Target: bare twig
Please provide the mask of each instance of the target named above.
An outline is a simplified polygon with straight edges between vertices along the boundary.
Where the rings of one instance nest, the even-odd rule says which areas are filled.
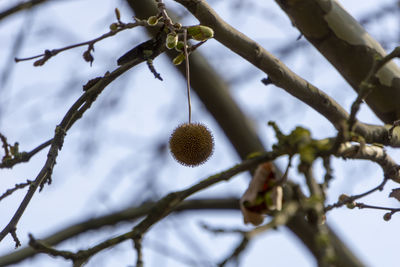
[[[144,262],[143,262],[142,245],[142,237],[140,236],[135,236],[137,237],[133,238],[134,244],[135,250],[136,248],[137,254],[136,267],[143,267]]]
[[[31,1],[26,1],[18,3],[11,7],[7,9],[0,13],[0,20],[1,20],[11,15],[21,11],[30,9],[35,6],[42,3],[46,2],[48,0],[29,0]]]
[[[101,36],[91,40],[83,42],[57,49],[47,50],[43,53],[38,55],[33,56],[24,58],[15,58],[15,62],[25,61],[40,58],[42,58],[34,62],[34,66],[40,66],[44,64],[47,60],[61,52],[78,47],[88,45],[88,50],[84,54],[84,59],[90,62],[94,60],[91,57],[90,52],[93,48],[94,44],[102,40],[115,35],[119,32],[139,26],[148,26],[146,21],[138,20],[133,23],[115,23],[117,29],[110,30],[109,32],[102,35]]]
[[[290,202],[285,204],[282,210],[274,214],[270,222],[264,225],[257,227],[252,230],[247,232],[237,229],[230,230],[224,229],[214,229],[207,227],[206,229],[216,233],[238,233],[242,235],[242,239],[241,240],[231,254],[218,264],[221,267],[232,261],[236,261],[237,262],[242,252],[246,249],[248,245],[253,239],[255,237],[271,229],[273,229],[286,224],[296,213],[299,207],[299,205],[295,202]]]
[[[349,118],[349,130],[351,131],[356,121],[356,115],[360,108],[362,102],[371,92],[375,88],[374,86],[375,74],[387,63],[396,57],[400,57],[400,47],[396,47],[392,52],[381,59],[374,61],[372,66],[368,74],[364,80],[360,84],[359,92],[356,99],[353,103],[351,107],[351,112]]]
[[[152,208],[154,207],[155,203],[149,202],[139,206],[129,207],[125,209],[108,214],[100,217],[82,221],[78,223],[62,229],[42,239],[41,242],[49,246],[53,246],[59,244],[59,243],[91,230],[97,230],[105,226],[114,225],[122,221],[129,221],[136,220],[143,216],[147,215]],[[183,212],[207,210],[234,210],[239,211],[239,199],[223,199],[217,198],[215,199],[212,198],[208,199],[197,199],[187,200],[178,205],[172,212]],[[23,248],[9,254],[0,256],[0,266],[15,264],[27,258],[34,256],[37,252],[30,247]]]
[[[9,189],[4,193],[0,196],[0,201],[6,197],[10,195],[19,189],[20,189],[24,188],[32,183],[32,181],[28,180],[26,181],[28,182],[23,183],[15,184],[14,188]]]
[[[0,163],[0,168],[11,168],[18,163],[27,162],[36,154],[51,144],[53,139],[51,139],[43,143],[29,152],[20,152],[18,155],[18,157],[13,157],[5,159]]]
[[[28,191],[13,217],[0,233],[0,241],[3,240],[5,236],[13,231],[15,232],[16,226],[37,189],[40,187],[42,189],[46,182],[51,182],[51,174],[58,154],[58,150],[61,150],[66,132],[82,115],[91,105],[96,99],[99,94],[113,81],[125,72],[134,66],[144,61],[144,58],[138,58],[127,63],[110,73],[108,72],[101,78],[86,90],[82,96],[73,104],[55,130],[54,138],[52,139],[46,162],[33,182],[30,186]],[[154,57],[158,56],[162,51],[154,51]]]
[[[190,125],[191,121],[191,108],[190,89],[190,75],[189,58],[187,46],[187,30],[185,27],[184,32],[184,47],[185,63],[187,88],[188,109],[188,122]]]
[[[165,26],[169,29],[171,33],[175,33],[175,28],[173,24],[173,22],[169,16],[166,10],[165,5],[162,1],[163,0],[156,0],[158,9],[162,16],[163,17]]]
[[[351,203],[356,200],[368,195],[378,190],[380,191],[383,190],[384,187],[388,179],[385,178],[379,185],[363,193],[351,196],[346,197],[343,201],[340,200],[337,202],[333,204],[326,206],[324,209],[325,212],[329,211],[335,208],[338,208],[349,203]]]
[[[362,203],[356,203],[356,207],[358,207],[360,209],[369,208],[367,209],[372,209],[385,210],[389,211],[393,214],[397,212],[400,212],[400,208],[394,208],[378,206],[370,205]]]
[[[72,257],[74,261],[79,260],[83,260],[85,261],[95,254],[103,250],[116,245],[127,240],[138,240],[142,239],[144,234],[156,223],[174,211],[183,200],[195,193],[222,181],[227,181],[237,174],[250,169],[265,161],[271,161],[284,153],[280,151],[274,151],[272,152],[266,152],[259,156],[251,159],[246,160],[230,169],[209,177],[190,187],[184,190],[171,193],[159,200],[149,211],[147,217],[134,227],[132,231],[126,233],[102,242],[97,245],[85,250],[81,250],[74,254]]]
[[[73,255],[73,253],[68,251],[63,251],[54,249],[47,245],[43,242],[35,239],[32,234],[29,234],[29,243],[30,247],[31,247],[38,252],[40,252],[48,254],[52,256],[60,256],[66,259],[72,259]]]

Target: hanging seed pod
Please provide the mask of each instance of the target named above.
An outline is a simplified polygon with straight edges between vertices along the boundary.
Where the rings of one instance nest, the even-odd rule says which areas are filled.
[[[170,150],[174,158],[181,164],[187,166],[194,167],[202,164],[208,160],[211,155],[213,151],[214,146],[214,142],[213,137],[210,131],[203,124],[197,123],[185,123],[176,128],[172,134],[170,138],[169,143]]]

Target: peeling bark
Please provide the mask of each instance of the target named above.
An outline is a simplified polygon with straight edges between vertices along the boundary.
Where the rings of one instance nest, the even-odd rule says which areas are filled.
[[[386,53],[379,43],[369,35],[357,21],[335,0],[275,0],[289,17],[294,25],[304,36],[338,71],[352,87],[357,92],[359,92],[359,85],[365,79],[376,60],[385,56]],[[387,64],[375,75],[376,79],[373,90],[370,95],[366,98],[366,102],[376,115],[385,123],[392,123],[400,118],[400,106],[397,101],[400,97],[400,68],[392,61]]]

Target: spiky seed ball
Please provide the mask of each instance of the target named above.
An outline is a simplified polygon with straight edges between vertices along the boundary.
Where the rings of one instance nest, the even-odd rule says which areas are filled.
[[[197,166],[204,163],[211,155],[213,151],[214,146],[214,142],[213,137],[211,133],[205,125],[198,123],[186,123],[177,127],[172,134],[170,138],[169,143],[170,150],[173,156],[177,161],[183,165],[193,167]]]

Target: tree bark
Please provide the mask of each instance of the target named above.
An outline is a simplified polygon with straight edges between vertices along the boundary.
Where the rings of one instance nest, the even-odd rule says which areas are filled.
[[[294,26],[297,27],[302,34],[337,70],[356,92],[359,92],[360,83],[364,80],[373,66],[377,59],[384,57],[386,53],[379,43],[369,35],[359,23],[335,0],[275,0],[289,17]],[[398,102],[400,98],[400,68],[392,61],[385,65],[377,72],[374,87],[370,95],[366,98],[366,102],[372,110],[383,122],[391,124],[400,118],[400,106]]]

